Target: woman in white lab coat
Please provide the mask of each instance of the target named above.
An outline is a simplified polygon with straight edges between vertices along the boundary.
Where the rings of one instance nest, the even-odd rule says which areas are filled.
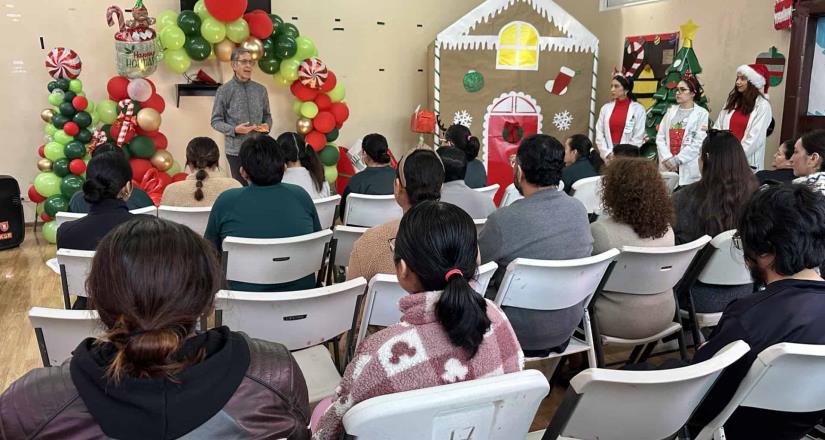
[[[601,156],[605,160],[613,159],[613,145],[624,144],[629,144],[640,148],[644,142],[646,112],[644,106],[638,103],[632,91],[633,87],[633,78],[615,74],[611,82],[611,93],[612,101],[604,105],[601,109],[596,127],[596,137],[595,142]]]
[[[700,99],[703,92],[701,85],[694,76],[686,77],[677,84],[676,93],[677,104],[670,107],[660,122],[656,142],[661,171],[679,172],[679,186],[685,186],[700,180],[701,176],[698,160],[702,144],[707,134],[709,115],[708,111],[695,103]]]
[[[772,119],[772,111],[767,93],[769,88],[767,67],[761,64],[741,65],[737,70],[737,77],[734,88],[729,94],[726,105],[713,126],[717,129],[730,130],[741,142],[750,166],[757,170],[763,170],[767,131]]]

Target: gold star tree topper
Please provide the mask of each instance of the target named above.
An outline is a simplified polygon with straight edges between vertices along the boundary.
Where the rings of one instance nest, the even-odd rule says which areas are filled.
[[[681,30],[682,38],[682,45],[687,48],[691,47],[694,39],[697,32],[700,27],[690,19],[688,22],[680,26]]]

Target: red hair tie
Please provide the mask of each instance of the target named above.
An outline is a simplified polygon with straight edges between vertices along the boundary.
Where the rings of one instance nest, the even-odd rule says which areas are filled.
[[[458,275],[463,277],[463,272],[459,269],[455,268],[457,269],[452,269],[448,271],[445,275],[445,281],[449,282],[453,275]]]

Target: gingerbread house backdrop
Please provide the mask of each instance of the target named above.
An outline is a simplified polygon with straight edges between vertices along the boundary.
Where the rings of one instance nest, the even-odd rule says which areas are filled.
[[[552,0],[487,0],[440,33],[430,48],[433,74],[431,78],[430,105],[440,116],[443,124],[460,123],[468,126],[482,141],[481,157],[488,169],[488,184],[499,183],[502,191],[513,179],[508,157],[522,138],[534,133],[546,133],[561,139],[576,133],[586,133],[592,137],[596,116],[595,87],[597,80],[598,38]]]

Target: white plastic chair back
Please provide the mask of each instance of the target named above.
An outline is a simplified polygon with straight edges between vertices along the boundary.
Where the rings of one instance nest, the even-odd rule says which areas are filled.
[[[383,224],[390,221],[400,219],[403,214],[402,208],[398,205],[393,195],[373,195],[357,194],[353,193],[348,195],[345,206],[344,224],[349,225],[365,227],[371,227]]]
[[[334,195],[329,197],[313,200],[320,222],[322,229],[331,229],[334,223],[336,207],[340,204],[341,196],[339,195]]]
[[[569,384],[577,400],[571,411],[559,411],[548,428],[552,435],[548,438],[566,438],[612,440],[625,439],[658,439],[669,438],[680,430],[705,396],[721,372],[748,352],[749,347],[744,341],[737,341],[728,345],[707,361],[681,368],[656,371],[632,371],[597,369],[587,369],[573,378]],[[570,402],[564,401],[562,408]]]
[[[738,249],[733,245],[732,238],[735,234],[737,230],[731,230],[720,233],[710,241],[710,245],[714,248],[713,253],[704,268],[698,276],[697,280],[704,283],[719,285],[740,285],[749,284],[753,282],[748,268],[744,259],[743,251]]]
[[[313,233],[295,237],[275,239],[259,239],[232,237],[226,237],[222,245],[223,249],[228,255],[226,280],[260,284],[278,284],[297,280],[320,270],[323,262],[325,245],[329,242],[333,232],[327,229]]]
[[[505,190],[499,206],[501,208],[506,207],[510,205],[514,202],[518,200],[525,198],[519,193],[514,184],[510,184]]]
[[[376,397],[359,403],[346,412],[342,421],[347,434],[359,439],[382,440],[443,440],[447,439],[500,440],[524,439],[540,403],[549,392],[549,386],[544,376],[536,370],[526,370],[520,372]]]
[[[349,261],[353,248],[355,242],[366,232],[368,228],[338,225],[334,229],[333,236],[337,241],[334,265],[345,267],[349,265]]]
[[[479,236],[484,227],[486,223],[487,219],[485,218],[483,219],[473,219],[476,228],[477,234]]]
[[[487,195],[490,199],[494,199],[494,198],[500,187],[500,185],[498,184],[494,184],[492,185],[480,188],[474,188],[474,190],[483,194]]]
[[[82,213],[75,213],[62,211],[56,213],[55,218],[56,223],[58,227],[67,222],[76,220],[84,217],[88,214]]]
[[[56,253],[57,260],[61,271],[61,282],[63,289],[64,297],[64,301],[68,301],[68,295],[74,295],[83,297],[87,297],[85,282],[90,271],[95,252],[89,251],[70,249],[58,249]],[[69,308],[69,304],[64,304],[65,308]]]
[[[564,181],[560,180],[557,187],[557,191],[564,191],[565,185]]]
[[[706,235],[692,242],[672,247],[645,247],[623,246],[616,264],[604,288],[605,291],[641,295],[661,293],[673,288],[682,277],[697,253],[712,239]]]
[[[221,323],[236,331],[242,331],[255,338],[281,343],[291,350],[299,350],[320,344],[352,329],[357,297],[363,293],[367,285],[365,278],[360,277],[343,283],[301,291],[264,293],[221,290],[216,295],[216,314],[220,313]]]
[[[678,173],[667,171],[661,171],[661,175],[664,181],[669,192],[671,193],[678,187],[680,178]]]
[[[174,206],[160,205],[158,208],[158,217],[164,219],[187,226],[199,235],[203,236],[205,232],[211,211],[211,207],[178,207]]]
[[[488,262],[478,267],[474,287],[478,293],[484,296],[487,289],[491,280],[499,266],[494,262]]]
[[[767,348],[759,354],[731,400],[722,412],[704,428],[696,438],[710,440],[717,429],[721,428],[736,409],[741,406],[786,412],[812,412],[825,410],[825,345],[813,345],[789,343],[780,343]]]
[[[573,197],[581,201],[587,210],[588,213],[601,213],[602,209],[601,192],[602,180],[602,176],[595,176],[578,180],[572,185]]]
[[[153,205],[151,205],[146,207],[134,209],[129,211],[131,214],[136,215],[147,215],[156,216],[158,215],[157,208]]]
[[[32,307],[28,314],[30,322],[36,334],[41,355],[44,366],[58,366],[71,356],[72,351],[86,338],[98,336],[105,331],[95,310],[67,310],[36,307]]]

